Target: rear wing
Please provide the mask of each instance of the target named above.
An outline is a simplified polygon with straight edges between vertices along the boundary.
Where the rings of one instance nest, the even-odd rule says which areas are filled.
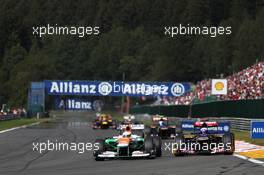
[[[135,118],[135,116],[133,115],[127,115],[122,118],[125,120],[134,120]]]
[[[194,127],[203,127],[201,126],[206,125],[208,127],[217,127],[218,126],[218,122],[194,122],[193,126],[194,124]]]
[[[208,128],[208,132],[212,134],[222,134],[229,133],[231,129],[230,124],[230,122],[226,121],[220,121],[218,122],[206,122]],[[198,122],[191,120],[183,120],[181,123],[181,128],[183,132],[185,131],[198,132],[200,128],[204,122]]]
[[[169,119],[167,117],[155,116],[153,118],[152,116],[152,121],[161,121],[159,120],[163,119],[163,121],[167,121]]]

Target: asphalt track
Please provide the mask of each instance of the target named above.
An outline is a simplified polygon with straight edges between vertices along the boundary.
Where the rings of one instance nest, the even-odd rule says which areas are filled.
[[[82,154],[70,151],[47,151],[41,154],[33,150],[32,143],[50,140],[56,140],[68,142],[93,142],[97,138],[103,138],[117,133],[111,130],[91,130],[91,115],[85,115],[77,113],[69,113],[58,118],[54,122],[47,124],[43,124],[15,130],[0,134],[0,175],[4,175],[13,174],[18,175],[22,174],[27,175],[35,174],[42,175],[77,175],[81,174],[88,175],[98,175],[105,174],[110,175],[114,174],[139,175],[164,175],[171,174],[188,175],[193,174],[198,175],[203,174],[214,175],[223,175],[227,174],[238,175],[253,175],[264,174],[264,167],[242,159],[233,156],[221,155],[210,156],[200,155],[180,157],[174,157],[167,151],[163,152],[163,156],[160,158],[149,160],[142,159],[138,160],[109,160],[100,162],[96,162],[93,157],[91,151],[87,151]]]

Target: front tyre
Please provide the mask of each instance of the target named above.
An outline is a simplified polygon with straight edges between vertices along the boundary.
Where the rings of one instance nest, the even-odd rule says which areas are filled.
[[[156,157],[155,148],[154,142],[152,137],[149,136],[145,138],[144,143],[144,150],[145,152],[150,154],[150,158],[154,158]]]
[[[222,141],[224,145],[224,154],[228,155],[232,155],[234,153],[235,149],[235,138],[233,133],[227,133],[223,135],[222,140]]]
[[[177,135],[176,133],[175,140],[175,144],[174,142],[172,152],[174,156],[182,156],[184,155],[181,149],[181,147],[184,142],[184,135],[179,133]]]
[[[96,161],[102,161],[105,159],[97,156],[105,151],[105,144],[103,139],[98,139],[95,141],[95,145],[98,147],[96,148],[98,149],[94,150],[94,156]]]
[[[162,155],[162,141],[160,137],[156,136],[152,138],[154,139],[153,140],[155,147],[156,153],[156,157],[161,157]]]

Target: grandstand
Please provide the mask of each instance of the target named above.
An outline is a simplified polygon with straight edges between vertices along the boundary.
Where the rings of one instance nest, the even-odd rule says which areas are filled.
[[[211,96],[211,79],[203,80],[197,83],[193,91],[189,92],[182,96],[178,97],[169,98],[163,97],[160,101],[159,99],[159,104],[170,105],[188,105],[192,103],[213,101],[214,100],[231,100],[254,99],[259,99],[264,97],[264,61],[256,63],[256,64],[230,76],[226,77],[228,84],[228,95]]]

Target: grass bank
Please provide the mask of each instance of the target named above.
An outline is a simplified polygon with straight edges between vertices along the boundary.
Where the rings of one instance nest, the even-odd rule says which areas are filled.
[[[47,119],[42,119],[30,118],[28,119],[17,119],[4,121],[0,121],[0,131],[3,130],[9,129],[12,128],[21,126],[30,124],[34,123],[39,122],[47,121]]]
[[[250,133],[249,131],[245,131],[233,130],[232,133],[233,131],[235,135],[235,139],[238,140],[245,141],[253,144],[260,145],[264,146],[264,139],[251,139],[250,137]]]

